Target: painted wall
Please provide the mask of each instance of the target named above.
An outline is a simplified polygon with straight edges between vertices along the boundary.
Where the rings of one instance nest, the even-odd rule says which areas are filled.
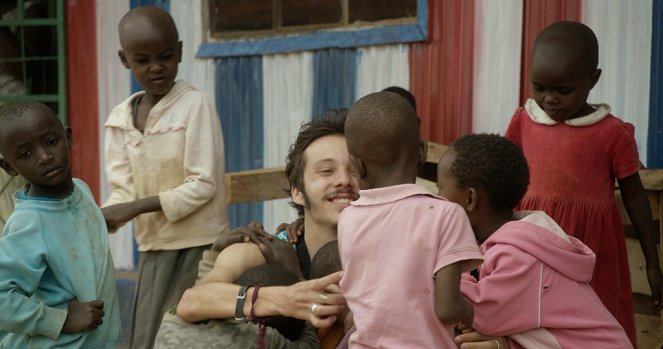
[[[184,43],[184,55],[178,75],[214,98],[225,130],[226,168],[230,170],[283,165],[288,146],[294,139],[302,123],[327,108],[348,107],[359,97],[392,85],[408,88],[415,93],[424,138],[447,144],[466,132],[503,133],[513,112],[528,94],[529,55],[534,37],[546,25],[561,19],[580,20],[595,29],[601,49],[600,64],[604,74],[590,96],[590,102],[605,102],[611,104],[614,114],[634,124],[642,162],[647,163],[649,153],[653,165],[661,167],[663,115],[661,109],[661,5],[655,0],[544,0],[535,2],[519,0],[432,0],[428,2],[428,40],[423,42],[352,48],[335,48],[254,56],[202,59],[194,57],[203,38],[202,0],[188,2],[148,1],[167,7],[175,19]],[[78,94],[70,81],[70,104],[88,99],[87,111],[70,113],[71,122],[87,123],[97,133],[89,131],[75,156],[96,168],[101,200],[107,195],[103,167],[103,123],[111,108],[130,94],[129,72],[120,65],[116,55],[118,47],[115,27],[121,17],[136,1],[69,1],[68,10],[71,16],[95,4],[97,98]],[[286,200],[255,204],[249,208],[237,208],[231,226],[245,224],[251,219],[261,220],[268,230],[295,217]],[[117,265],[127,269],[133,266],[131,232],[129,228],[114,237]],[[69,40],[72,45],[84,41],[83,47],[93,41],[77,30],[82,24],[70,23]],[[93,73],[78,72],[80,87],[93,92]],[[86,168],[79,168],[74,170],[89,181],[94,181],[95,173]],[[76,62],[70,50],[71,63]],[[81,58],[86,62],[95,58]],[[86,50],[78,49],[80,56]]]

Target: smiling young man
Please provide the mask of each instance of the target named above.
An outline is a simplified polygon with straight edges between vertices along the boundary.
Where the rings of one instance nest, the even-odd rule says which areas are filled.
[[[304,218],[305,235],[297,242],[297,252],[302,273],[307,278],[311,259],[322,245],[336,238],[336,231],[339,214],[350,202],[358,197],[358,188],[356,180],[351,174],[351,168],[344,136],[344,123],[347,110],[329,111],[325,117],[315,119],[303,126],[295,142],[291,147],[286,162],[286,175],[291,186],[292,204]],[[265,316],[280,315],[309,320],[315,327],[323,327],[333,324],[344,303],[343,296],[325,293],[326,287],[340,280],[340,275],[334,273],[326,278],[306,281],[287,287],[269,287],[261,288],[257,300],[253,305],[254,316]],[[178,316],[189,323],[213,318],[248,317],[251,311],[252,302],[245,302],[238,308],[236,299],[241,286],[222,281],[206,278],[205,282],[200,283],[186,291],[177,308]],[[251,299],[255,288],[249,288],[246,292],[245,299]]]

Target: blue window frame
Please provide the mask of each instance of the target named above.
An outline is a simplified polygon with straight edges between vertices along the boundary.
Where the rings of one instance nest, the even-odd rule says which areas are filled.
[[[364,28],[350,28],[342,30],[321,30],[317,32],[256,39],[238,39],[206,42],[201,44],[197,53],[198,58],[207,58],[241,56],[272,54],[286,52],[322,49],[327,48],[343,48],[422,41],[427,40],[428,30],[428,0],[417,0],[417,22],[412,24],[404,24],[388,25]]]

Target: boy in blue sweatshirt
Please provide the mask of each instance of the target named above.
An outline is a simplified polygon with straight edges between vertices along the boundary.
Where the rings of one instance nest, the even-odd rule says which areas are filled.
[[[120,318],[112,259],[109,251],[107,231],[104,219],[87,185],[82,180],[72,179],[70,153],[72,142],[71,129],[63,127],[55,114],[44,103],[9,103],[0,110],[0,165],[9,175],[20,175],[29,183],[14,194],[15,210],[6,223],[0,243],[0,348],[117,348],[121,342]]]

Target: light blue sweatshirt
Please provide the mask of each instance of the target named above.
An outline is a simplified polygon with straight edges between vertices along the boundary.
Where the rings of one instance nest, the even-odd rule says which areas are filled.
[[[121,326],[113,263],[109,248],[107,230],[103,216],[86,184],[82,180],[74,179],[74,190],[70,196],[61,200],[52,200],[25,197],[20,189],[14,196],[15,211],[9,218],[0,241],[0,331],[0,348],[118,348],[121,340]],[[103,300],[105,313],[102,324],[96,330],[72,334],[61,333],[67,314],[67,306],[75,297],[80,302]]]

